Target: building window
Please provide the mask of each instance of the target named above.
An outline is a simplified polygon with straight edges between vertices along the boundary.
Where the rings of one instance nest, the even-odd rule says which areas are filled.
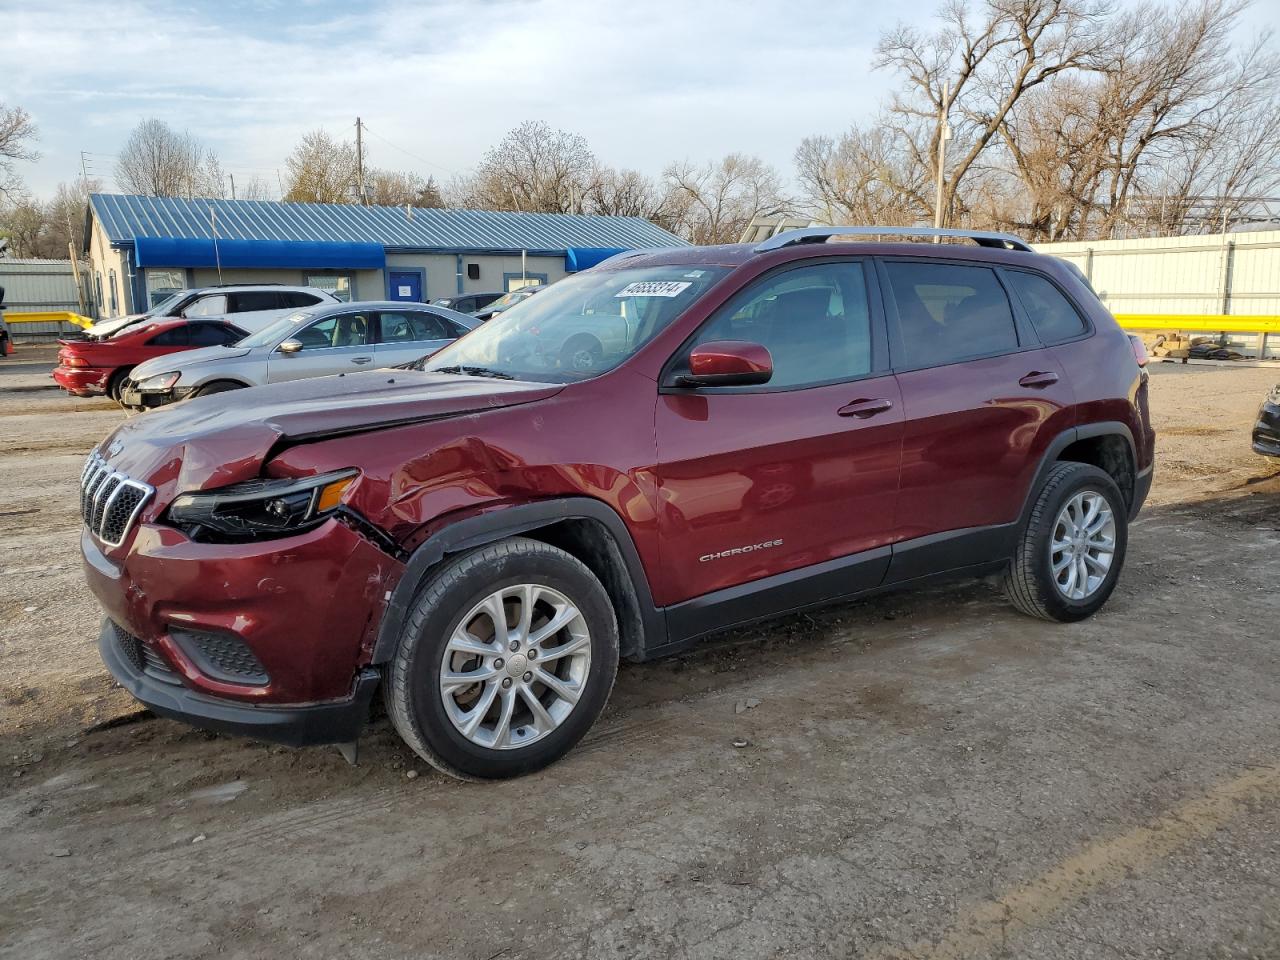
[[[178,269],[147,269],[146,274],[146,282],[149,305],[154,306],[174,293],[186,289],[185,271]]]
[[[105,311],[105,304],[103,292],[103,281],[101,272],[95,272],[96,288],[96,307],[97,315],[100,319]]]
[[[504,286],[507,293],[527,286],[544,285],[548,283],[548,275],[543,273],[504,273]]]
[[[110,310],[113,317],[119,314],[118,303],[118,293],[116,273],[113,268],[109,273]]]
[[[354,277],[350,274],[304,274],[303,280],[304,285],[325,291],[344,302],[351,302],[354,295]]]

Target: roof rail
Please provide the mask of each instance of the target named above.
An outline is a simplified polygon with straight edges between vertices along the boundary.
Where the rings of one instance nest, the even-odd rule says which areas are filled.
[[[980,246],[1029,252],[1033,252],[1029,244],[1015,236],[996,232],[916,227],[870,226],[824,226],[785,231],[756,245],[753,251],[760,253],[783,248],[791,245],[824,242],[834,236],[875,237],[879,236],[906,237],[960,238],[972,240]]]

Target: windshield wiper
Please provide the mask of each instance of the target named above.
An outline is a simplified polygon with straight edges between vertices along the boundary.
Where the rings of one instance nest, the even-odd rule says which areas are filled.
[[[437,368],[431,372],[454,374],[509,380],[515,380],[516,378],[507,373],[476,365],[453,365]]]

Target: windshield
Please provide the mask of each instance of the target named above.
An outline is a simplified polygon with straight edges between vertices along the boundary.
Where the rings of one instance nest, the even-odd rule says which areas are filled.
[[[272,345],[285,339],[292,333],[300,329],[303,324],[313,318],[314,312],[304,311],[291,314],[276,321],[257,333],[253,334],[238,342],[235,346],[245,348],[252,348]]]
[[[610,370],[635,353],[728,272],[724,267],[666,265],[607,271],[591,270],[566,278],[514,306],[431,357],[424,367],[429,371],[499,377],[531,381],[564,383],[591,378]]]
[[[183,300],[188,295],[188,291],[181,290],[174,293],[155,304],[144,316],[149,317],[161,317]]]

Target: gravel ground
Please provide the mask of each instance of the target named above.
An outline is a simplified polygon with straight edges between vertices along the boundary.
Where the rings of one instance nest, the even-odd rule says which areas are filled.
[[[397,958],[690,957],[1280,958],[1280,464],[1249,453],[1248,426],[1277,370],[1156,365],[1151,388],[1159,438],[1157,477],[1148,508],[1131,530],[1129,565],[1111,603],[1092,621],[1065,627],[1017,616],[988,582],[971,582],[851,604],[735,632],[674,660],[623,668],[610,708],[584,744],[553,769],[515,782],[478,786],[447,781],[413,757],[379,719],[362,744],[361,766],[349,767],[333,749],[298,751],[201,733],[145,714],[108,679],[95,654],[99,614],[79,575],[74,487],[85,452],[122,417],[111,405],[41,390],[41,371],[0,364],[0,697],[0,957],[366,957]]]

